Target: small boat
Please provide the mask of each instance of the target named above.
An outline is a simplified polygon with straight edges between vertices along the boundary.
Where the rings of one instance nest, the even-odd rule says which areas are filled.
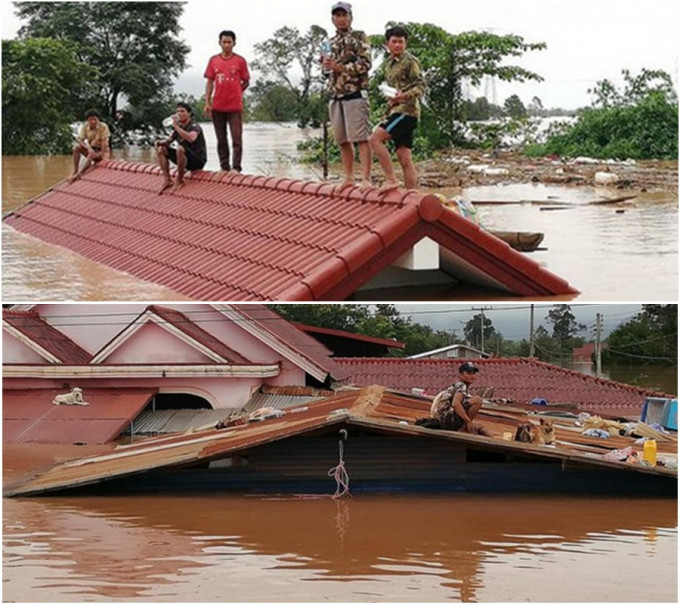
[[[531,252],[537,250],[544,238],[544,234],[540,232],[499,231],[491,230],[488,232],[509,244],[514,249],[523,252]]]

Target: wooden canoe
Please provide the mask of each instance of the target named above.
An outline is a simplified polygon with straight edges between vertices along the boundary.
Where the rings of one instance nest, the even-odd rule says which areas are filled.
[[[539,232],[498,231],[494,230],[489,230],[490,233],[509,244],[513,249],[524,252],[528,252],[535,251],[542,242],[544,238],[544,234]]]

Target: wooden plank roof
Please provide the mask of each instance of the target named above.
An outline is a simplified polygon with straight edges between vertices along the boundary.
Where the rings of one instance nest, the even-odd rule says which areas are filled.
[[[62,182],[7,216],[4,221],[13,228],[151,282],[162,284],[188,297],[200,300],[264,301],[271,300],[345,300],[425,237],[439,243],[445,271],[455,280],[525,297],[577,294],[568,283],[455,212],[444,207],[436,196],[415,192],[345,189],[339,194],[331,184],[198,171],[181,190],[157,195],[162,179],[158,166],[121,161],[103,162],[74,183]]]

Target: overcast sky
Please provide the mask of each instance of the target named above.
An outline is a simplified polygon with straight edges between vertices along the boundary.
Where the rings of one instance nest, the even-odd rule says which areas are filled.
[[[382,33],[387,21],[434,23],[455,34],[469,30],[488,31],[500,35],[513,34],[521,36],[528,42],[545,42],[548,50],[531,52],[514,62],[541,75],[546,80],[542,83],[510,84],[495,83],[496,100],[500,105],[510,94],[518,94],[526,105],[537,95],[546,107],[574,108],[591,104],[587,91],[598,81],[606,78],[618,84],[622,83],[621,70],[625,68],[636,74],[643,68],[661,69],[671,74],[677,87],[679,23],[675,0],[476,0],[468,2],[453,2],[442,0],[355,0],[354,5],[354,27],[370,34]],[[266,40],[280,27],[291,26],[305,32],[313,23],[331,31],[330,10],[332,3],[321,0],[296,0],[292,2],[261,0],[218,2],[211,0],[188,0],[181,21],[181,36],[192,49],[189,58],[190,67],[182,74],[177,84],[178,90],[199,96],[204,90],[203,71],[211,54],[218,53],[217,36],[221,29],[233,29],[237,35],[236,51],[252,61],[254,44]],[[12,3],[2,0],[2,35],[4,39],[14,37],[20,24],[14,15]],[[487,83],[478,91],[493,100],[493,84]]]
[[[529,338],[531,303],[485,304],[471,304],[420,303],[418,304],[395,304],[401,315],[410,317],[414,322],[430,326],[437,330],[454,330],[458,336],[462,338],[464,325],[483,308],[485,316],[491,320],[496,330],[507,340],[516,341]],[[619,325],[628,321],[641,311],[643,305],[637,304],[571,304],[570,308],[578,322],[587,326],[586,331],[580,334],[588,339],[594,339],[597,312],[602,315],[603,337],[608,334]],[[552,325],[546,318],[549,311],[555,306],[551,304],[534,304],[534,329],[541,324],[552,333]]]

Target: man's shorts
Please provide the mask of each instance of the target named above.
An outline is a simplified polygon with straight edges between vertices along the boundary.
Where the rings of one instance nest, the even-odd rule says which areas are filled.
[[[186,170],[190,171],[199,170],[203,168],[207,160],[201,158],[192,150],[188,148],[184,148],[187,160]],[[167,151],[168,158],[174,163],[177,164],[177,150],[173,147],[168,146]]]
[[[399,113],[393,113],[385,121],[379,124],[379,127],[387,131],[390,135],[395,144],[396,148],[403,147],[412,148],[413,144],[413,134],[418,122],[417,118]]]
[[[369,102],[361,96],[357,98],[345,99],[332,99],[329,103],[329,115],[335,139],[338,144],[361,142],[368,141],[371,135]]]
[[[439,420],[443,429],[458,431],[464,426],[465,422],[455,411],[453,407],[451,407],[439,415]],[[463,407],[467,414],[471,406],[469,399],[463,401]]]

